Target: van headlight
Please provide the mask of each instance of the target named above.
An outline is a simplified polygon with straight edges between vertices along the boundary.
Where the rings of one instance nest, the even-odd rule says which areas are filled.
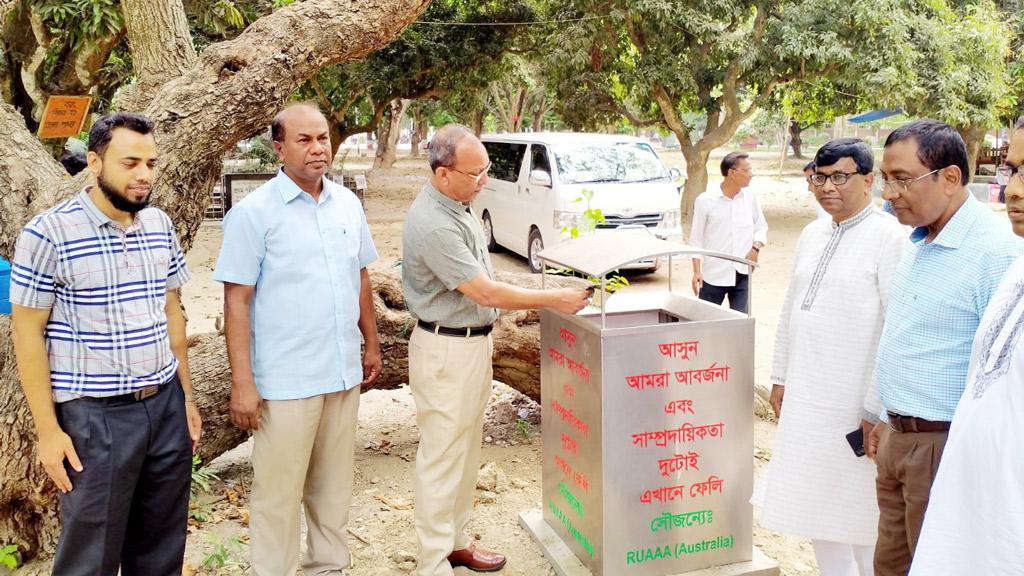
[[[574,227],[578,228],[581,221],[582,213],[578,212],[564,211],[554,210],[553,224],[555,229],[560,230],[574,228]]]
[[[668,210],[662,213],[662,218],[658,224],[658,228],[669,229],[677,228],[681,226],[680,215],[680,210]]]

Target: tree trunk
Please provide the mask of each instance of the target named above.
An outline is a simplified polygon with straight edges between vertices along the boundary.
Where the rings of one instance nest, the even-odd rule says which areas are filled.
[[[472,128],[476,136],[478,137],[483,133],[485,115],[486,113],[482,106],[472,113],[472,122],[470,127]]]
[[[696,197],[703,193],[707,188],[709,177],[707,169],[707,164],[711,150],[700,147],[683,145],[682,149],[686,163],[687,177],[682,195],[680,207],[681,221],[684,227],[684,232],[689,229],[689,225],[693,214],[693,209]],[[677,134],[681,142],[685,142],[681,138],[685,135]]]
[[[155,90],[146,111],[157,122],[156,137],[161,153],[161,169],[154,184],[154,203],[164,209],[174,221],[183,246],[188,249],[203,218],[209,194],[220,173],[222,154],[239,140],[264,128],[297,87],[322,67],[346,60],[357,59],[395,39],[426,7],[429,0],[307,0],[280,9],[256,21],[234,40],[211,45],[195,60],[194,65]],[[0,316],[0,466],[0,544],[17,544],[25,560],[53,551],[57,533],[56,493],[35,460],[35,435],[14,366],[8,319]],[[22,226],[31,217],[77,191],[88,180],[87,172],[71,180],[27,129],[23,118],[12,106],[0,103],[0,186],[0,253],[9,257]],[[207,435],[202,452],[208,459],[241,437],[225,427],[223,395],[228,388],[223,344],[217,336],[194,337],[191,367],[201,407],[207,412]]]
[[[396,160],[397,148],[401,131],[401,126],[409,101],[404,99],[393,99],[390,104],[390,115],[387,122],[382,123],[378,131],[378,145],[372,169],[393,167]]]
[[[797,121],[791,119],[789,126],[790,142],[793,152],[793,158],[800,159],[804,158],[801,151],[802,145],[801,133],[803,129]]]
[[[411,157],[420,157],[420,147],[422,140],[426,138],[426,131],[423,129],[427,126],[421,106],[416,106],[412,112],[412,116],[413,124],[410,139]]]
[[[119,100],[120,108],[130,111],[143,110],[158,87],[170,80],[184,74],[195,65],[197,54],[193,45],[187,18],[181,0],[122,0],[121,4],[132,55],[132,65],[137,79],[136,83],[124,92]]]
[[[957,127],[957,129],[966,145],[968,158],[968,182],[974,177],[977,165],[977,161],[986,131],[985,127],[979,126]]]

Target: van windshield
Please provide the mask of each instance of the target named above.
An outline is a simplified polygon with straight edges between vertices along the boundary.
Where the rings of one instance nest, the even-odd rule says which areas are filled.
[[[554,147],[553,154],[561,183],[570,184],[601,182],[640,182],[671,179],[669,173],[654,151],[648,144],[631,142],[574,145]]]

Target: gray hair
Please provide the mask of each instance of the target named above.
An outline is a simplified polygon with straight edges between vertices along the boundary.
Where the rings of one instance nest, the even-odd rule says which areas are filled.
[[[450,167],[454,165],[456,160],[456,150],[459,144],[467,137],[476,137],[474,132],[462,124],[452,123],[440,128],[435,134],[428,146],[429,154],[429,164],[432,172],[436,172],[439,167]]]

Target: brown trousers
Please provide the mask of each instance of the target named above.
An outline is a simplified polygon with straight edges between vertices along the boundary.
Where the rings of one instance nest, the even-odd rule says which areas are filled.
[[[901,433],[886,427],[882,433],[876,457],[877,469],[876,491],[880,515],[874,561],[875,576],[905,576],[909,571],[914,552],[920,533],[929,497],[931,487],[937,472],[948,432]]]

